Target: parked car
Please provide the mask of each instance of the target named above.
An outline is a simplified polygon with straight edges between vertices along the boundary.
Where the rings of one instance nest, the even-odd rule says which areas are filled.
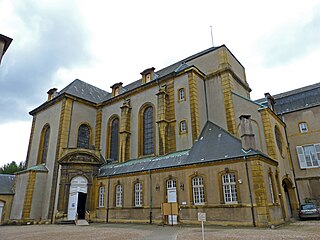
[[[306,219],[317,218],[319,219],[320,218],[320,214],[319,209],[315,204],[311,203],[304,203],[306,204],[301,204],[300,207],[299,216],[300,220]]]

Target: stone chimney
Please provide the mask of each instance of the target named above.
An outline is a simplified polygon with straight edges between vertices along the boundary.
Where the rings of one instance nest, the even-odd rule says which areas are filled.
[[[275,111],[274,107],[275,101],[273,97],[272,97],[270,93],[266,93],[264,94],[265,96],[266,101],[267,99],[268,107],[273,111]]]
[[[47,102],[48,101],[49,101],[54,98],[57,94],[57,88],[53,88],[51,89],[47,92],[48,96]]]
[[[251,116],[249,115],[242,115],[238,118],[240,118],[240,124],[241,136],[242,148],[245,150],[254,149],[256,148],[255,143],[255,136],[253,133],[253,131],[251,121]]]

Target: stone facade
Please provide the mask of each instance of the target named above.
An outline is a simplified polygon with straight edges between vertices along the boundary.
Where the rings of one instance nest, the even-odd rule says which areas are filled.
[[[85,214],[91,221],[132,222],[197,223],[197,212],[206,212],[209,223],[222,224],[267,226],[284,222],[296,214],[298,203],[295,186],[284,122],[267,106],[250,100],[250,89],[246,80],[244,68],[225,45],[205,50],[158,71],[151,67],[142,72],[142,79],[125,86],[119,83],[112,85],[112,94],[77,79],[59,92],[51,91],[47,101],[29,113],[33,118],[27,157],[27,170],[17,175],[16,193],[10,219],[17,221],[31,220],[37,222],[70,220]],[[250,137],[253,147],[242,149],[240,138],[243,134],[240,119],[243,115],[250,116]],[[164,215],[161,209],[174,201],[178,214]],[[44,194],[40,200],[39,191]]]

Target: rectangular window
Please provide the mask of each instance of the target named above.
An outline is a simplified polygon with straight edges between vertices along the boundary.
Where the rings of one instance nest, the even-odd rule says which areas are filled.
[[[122,185],[117,185],[116,188],[116,207],[122,207]]]
[[[179,97],[178,95],[179,99],[178,98],[179,102],[181,101],[185,101],[185,92],[184,88],[180,88],[182,89],[179,89],[178,93]]]
[[[235,174],[226,174],[222,176],[223,191],[224,195],[224,199],[225,203],[237,203],[237,198],[236,183],[236,179]]]
[[[104,207],[104,187],[100,187],[99,190],[99,197],[98,206],[100,207]]]
[[[271,198],[272,203],[275,203],[274,188],[273,190],[272,176],[270,175],[268,175],[268,181],[269,187]]]
[[[201,177],[194,177],[192,180],[193,199],[194,205],[203,205],[205,201],[204,198],[204,191],[203,178]]]
[[[180,122],[180,133],[186,133],[187,131],[187,125],[185,120],[184,120]]]
[[[302,169],[307,168],[319,167],[320,165],[320,145],[318,142],[317,144],[302,146],[297,146],[296,148],[299,161],[301,170]]]
[[[136,183],[135,186],[135,190],[134,194],[135,204],[136,207],[141,207],[142,205],[142,184],[140,183]]]
[[[305,122],[303,122],[299,124],[299,128],[301,133],[305,133],[308,132],[307,123]]]

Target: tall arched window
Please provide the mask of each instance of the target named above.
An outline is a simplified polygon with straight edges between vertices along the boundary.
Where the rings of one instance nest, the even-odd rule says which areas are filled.
[[[154,119],[153,108],[154,107],[150,106],[146,108],[145,109],[143,113],[143,155],[147,155],[155,153],[154,152]]]
[[[114,160],[118,160],[118,156],[119,142],[119,120],[118,118],[114,118],[111,123],[111,127],[110,132],[111,130],[110,141],[110,158]]]
[[[38,159],[38,164],[46,163],[47,159],[48,151],[49,141],[50,131],[50,127],[49,125],[45,125],[42,130],[41,135],[39,150]]]
[[[90,127],[88,125],[84,124],[83,124],[79,127],[78,132],[78,136],[77,147],[80,148],[87,148],[88,150],[90,143]]]

